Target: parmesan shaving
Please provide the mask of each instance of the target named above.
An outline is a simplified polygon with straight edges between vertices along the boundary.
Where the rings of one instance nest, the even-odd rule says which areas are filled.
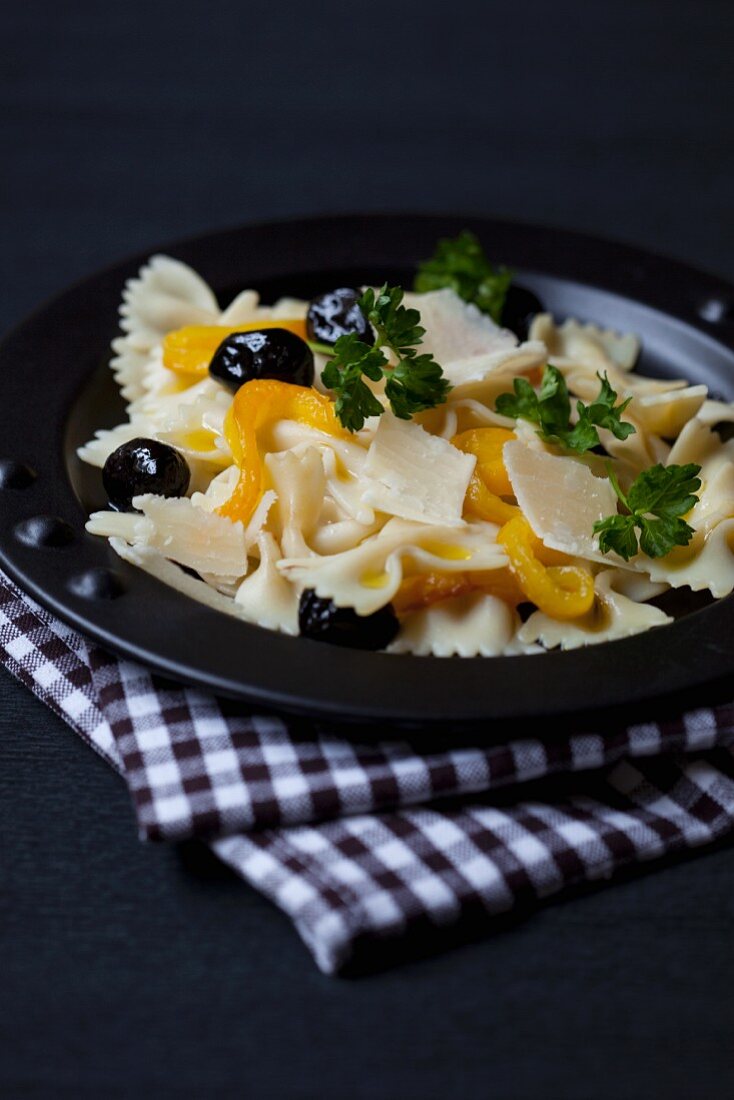
[[[133,499],[133,506],[140,510],[149,523],[145,529],[137,528],[134,543],[156,549],[175,561],[192,569],[216,575],[233,576],[244,576],[247,571],[247,558],[245,546],[245,534],[242,525],[194,506],[188,498],[168,498],[144,494]]]
[[[453,387],[483,380],[487,375],[499,370],[515,373],[520,373],[543,363],[546,357],[545,345],[538,340],[518,346],[517,336],[497,325],[474,305],[464,301],[452,290],[447,288],[418,295],[405,294],[404,304],[417,307],[420,312],[422,325],[426,330],[420,350],[430,353],[442,366],[444,375]]]
[[[363,480],[366,487],[362,497],[364,502],[376,509],[394,516],[425,523],[461,525],[464,497],[477,460],[473,456],[464,454],[444,439],[429,434],[417,424],[401,420],[386,412],[382,417],[367,455]]]
[[[503,458],[518,504],[534,532],[548,547],[575,556],[606,560],[599,553],[597,540],[593,533],[594,523],[617,511],[616,495],[608,479],[596,478],[586,466],[572,458],[560,457],[529,447],[518,441],[510,441],[503,447]]]

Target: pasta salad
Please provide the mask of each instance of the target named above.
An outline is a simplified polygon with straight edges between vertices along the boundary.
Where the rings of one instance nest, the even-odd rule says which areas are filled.
[[[511,273],[492,266],[471,234],[447,241],[420,267],[413,287],[336,287],[309,301],[286,297],[268,306],[249,288],[222,309],[203,278],[178,260],[155,255],[124,288],[120,335],[113,342],[112,370],[127,403],[126,420],[79,448],[80,459],[101,469],[110,507],[89,516],[87,531],[107,539],[119,556],[197,600],[260,627],[356,648],[441,657],[519,655],[611,641],[671,622],[658,597],[681,586],[722,598],[734,589],[734,444],[719,427],[734,420],[734,405],[709,398],[705,385],[643,376],[636,371],[638,339],[573,319],[557,322],[527,291],[516,297],[527,309],[508,308]]]

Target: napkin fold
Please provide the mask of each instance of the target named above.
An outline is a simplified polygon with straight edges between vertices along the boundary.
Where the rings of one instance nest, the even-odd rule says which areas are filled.
[[[141,836],[152,841],[205,837],[219,858],[287,913],[324,973],[335,973],[378,951],[395,960],[423,935],[450,940],[450,929],[490,927],[492,916],[522,910],[559,891],[614,875],[624,868],[717,840],[734,827],[734,705],[700,708],[663,723],[646,722],[610,731],[579,730],[550,736],[513,738],[509,723],[500,745],[421,752],[398,738],[357,745],[313,723],[254,714],[199,691],[166,682],[134,663],[109,654],[55,618],[0,573],[0,662],[62,717],[128,781]]]

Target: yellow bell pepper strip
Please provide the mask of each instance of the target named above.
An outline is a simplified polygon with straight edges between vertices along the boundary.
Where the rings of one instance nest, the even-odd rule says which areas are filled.
[[[195,325],[186,326],[168,333],[163,340],[163,363],[166,368],[176,373],[196,378],[206,377],[211,360],[222,341],[228,336],[234,333],[257,331],[272,328],[285,329],[306,340],[306,320],[294,319],[278,319],[276,320],[261,320],[233,326],[211,325],[213,326]]]
[[[459,572],[450,574],[435,572],[411,575],[405,578],[392,601],[397,614],[418,610],[440,601],[473,592],[479,591],[496,596],[511,606],[525,601],[526,597],[509,568],[490,571]]]
[[[416,610],[442,600],[463,594],[469,590],[464,573],[441,574],[435,571],[423,574],[415,574],[405,578],[391,602],[395,610],[398,614]]]
[[[513,489],[503,461],[503,448],[506,443],[516,438],[515,433],[507,429],[496,427],[470,429],[454,436],[451,440],[452,445],[465,453],[474,455],[477,460],[476,469],[488,490],[499,496],[513,496]]]
[[[339,438],[348,438],[335,416],[333,402],[313,388],[299,386],[272,379],[256,379],[243,384],[235,394],[232,405],[225,419],[225,436],[241,475],[231,497],[217,511],[231,520],[249,522],[263,492],[263,466],[259,450],[257,432],[276,419],[294,420]]]
[[[548,566],[560,566],[572,564],[572,557],[564,553],[548,547],[531,531],[531,543],[532,551],[541,563]]]
[[[512,487],[502,459],[503,444],[516,437],[513,432],[502,428],[491,427],[467,430],[454,436],[450,443],[465,453],[475,455],[477,462],[465,498],[465,511],[481,519],[502,525],[520,512],[518,508],[503,501],[501,496],[512,496]]]
[[[572,565],[562,566],[545,566],[535,553],[534,545],[537,541],[528,522],[522,515],[518,515],[503,526],[496,539],[505,549],[508,555],[510,569],[528,600],[553,619],[564,621],[578,618],[588,612],[594,603],[594,583],[592,574],[584,568]]]
[[[466,494],[464,502],[464,511],[470,515],[497,524],[501,526],[517,515],[521,515],[519,507],[507,503],[487,488],[478,472],[474,470]]]

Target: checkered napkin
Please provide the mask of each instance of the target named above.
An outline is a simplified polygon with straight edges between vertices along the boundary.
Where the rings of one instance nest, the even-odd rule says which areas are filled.
[[[398,741],[355,745],[308,723],[247,714],[204,693],[163,682],[138,665],[112,657],[40,608],[0,573],[0,660],[126,777],[143,837],[151,840],[207,836],[217,855],[289,915],[323,971],[331,974],[392,943],[392,958],[428,937],[489,923],[493,916],[526,907],[560,890],[610,876],[626,867],[715,840],[734,826],[734,705],[697,710],[665,724],[640,724],[611,733],[578,732],[543,740],[508,736],[501,747],[457,749],[420,754]]]

